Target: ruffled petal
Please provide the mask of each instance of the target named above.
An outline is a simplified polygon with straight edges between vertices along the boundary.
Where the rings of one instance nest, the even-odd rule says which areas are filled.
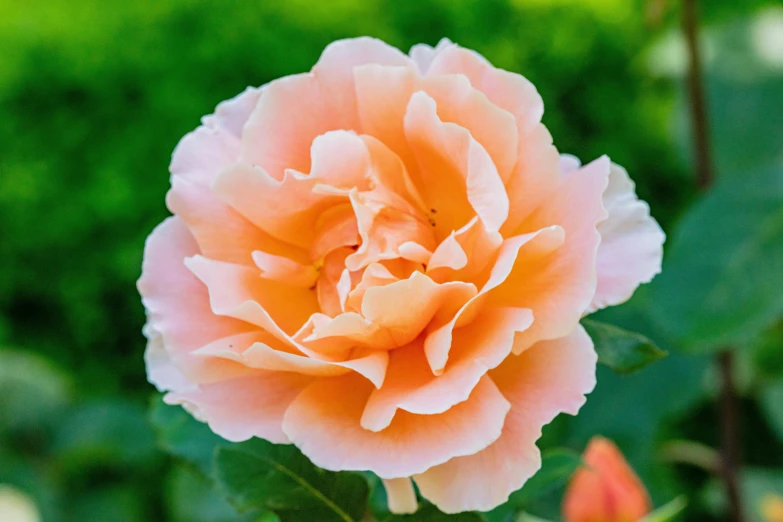
[[[308,259],[305,251],[273,237],[253,224],[211,192],[209,188],[175,175],[172,179],[172,187],[166,198],[168,208],[186,223],[190,232],[195,238],[200,250],[205,256],[218,260],[233,263],[249,265],[253,263],[252,252],[258,250],[304,262]]]
[[[182,221],[175,216],[163,221],[148,237],[145,247],[142,275],[137,284],[147,313],[149,331],[155,332],[150,341],[157,344],[161,339],[167,355],[178,371],[195,383],[206,382],[234,378],[248,372],[242,366],[230,361],[213,360],[193,356],[192,352],[214,340],[251,329],[246,324],[228,317],[215,317],[211,310],[207,290],[204,286],[184,265],[185,258],[199,252],[198,246]],[[161,381],[165,389],[176,389],[178,380]],[[162,355],[155,345],[150,355],[161,361]]]
[[[325,377],[339,376],[354,371],[365,377],[377,387],[381,386],[384,380],[389,358],[387,352],[370,352],[365,355],[345,361],[325,361],[308,357],[298,353],[292,353],[289,346],[265,331],[254,331],[229,337],[215,341],[197,351],[196,355],[219,357],[238,362],[250,368],[273,371],[294,372],[306,375]]]
[[[420,416],[402,412],[398,413],[389,427],[377,433],[366,430],[359,425],[363,409],[372,388],[371,384],[356,376],[350,375],[313,382],[295,399],[286,412],[283,423],[283,430],[293,443],[316,465],[327,470],[369,470],[386,479],[408,477],[457,456],[473,454],[491,444],[500,434],[509,404],[489,378],[485,378],[476,386],[469,399],[441,414]]]
[[[163,399],[169,404],[182,404],[198,418],[208,423],[213,432],[232,442],[244,441],[252,437],[259,437],[274,443],[289,443],[288,439],[281,428],[284,414],[291,403],[312,380],[312,377],[296,373],[284,372],[267,372],[257,369],[252,376],[212,384],[200,385],[197,389],[167,394]]]
[[[498,172],[488,153],[471,135],[466,129],[452,123],[444,123],[437,114],[435,101],[421,90],[412,96],[405,116],[405,135],[416,159],[420,171],[422,197],[430,209],[433,227],[440,238],[445,236],[467,224],[476,214],[488,229],[497,231],[508,216],[508,197]]]
[[[488,511],[506,501],[510,493],[520,488],[541,467],[540,453],[535,443],[541,435],[542,427],[550,422],[560,413],[576,414],[585,401],[585,395],[595,387],[595,370],[597,359],[591,339],[579,325],[572,334],[560,339],[538,343],[519,356],[511,356],[489,374],[503,394],[512,404],[500,438],[487,448],[472,455],[456,458],[413,477],[422,495],[447,513],[475,510]]]
[[[565,242],[557,251],[548,254],[518,257],[505,283],[492,291],[488,302],[501,306],[513,306],[533,309],[535,317],[534,325],[516,338],[514,352],[518,353],[537,341],[561,337],[571,332],[589,306],[595,294],[597,280],[596,265],[597,252],[601,239],[596,227],[607,215],[601,199],[608,181],[610,161],[605,156],[564,177],[556,195],[539,207],[523,224],[523,229],[537,230],[545,226],[557,225],[565,230]]]
[[[385,429],[392,421],[398,409],[417,414],[434,414],[441,413],[467,399],[473,389],[488,370],[497,366],[510,354],[516,332],[523,331],[533,323],[533,314],[529,309],[487,309],[468,326],[455,331],[451,359],[441,375],[435,376],[430,369],[420,343],[392,351],[387,378],[382,387],[371,394],[361,419],[364,428],[374,431]]]
[[[598,280],[596,293],[588,312],[602,308],[619,304],[629,299],[639,285],[651,281],[653,277],[661,271],[661,267],[665,234],[650,213],[649,205],[637,197],[634,190],[635,186],[625,170],[618,165],[612,164],[609,176],[609,183],[603,195],[603,201],[608,213],[607,219],[598,225],[598,231],[601,237],[597,260]]]
[[[185,262],[186,266],[199,278],[208,289],[213,313],[243,320],[266,329],[266,320],[259,320],[253,313],[246,313],[245,303],[254,303],[265,311],[283,331],[290,335],[297,331],[318,308],[316,296],[312,290],[261,278],[258,269],[216,261],[198,255],[188,258]]]
[[[329,321],[315,327],[312,333],[305,341],[316,343],[320,340],[342,338],[361,345],[378,349],[390,349],[405,345],[413,341],[429,323],[441,324],[446,321],[466,302],[476,294],[476,287],[470,283],[454,282],[439,284],[420,272],[415,272],[407,279],[396,281],[384,286],[372,286],[365,291],[361,306],[361,314],[349,312],[340,315]]]
[[[331,43],[326,47],[312,71],[319,83],[324,94],[335,106],[340,107],[343,112],[342,116],[345,120],[346,129],[360,129],[354,84],[354,68],[366,64],[408,67],[412,65],[410,59],[400,51],[380,40],[369,37],[354,38],[339,40]]]
[[[500,248],[496,261],[489,271],[486,281],[477,294],[460,308],[450,321],[441,325],[434,325],[430,328],[425,341],[425,354],[432,370],[436,375],[442,372],[446,365],[452,345],[454,329],[468,324],[475,318],[489,293],[503,284],[512,272],[519,259],[539,258],[548,254],[559,248],[564,243],[564,230],[558,226],[551,226],[530,234],[519,236],[506,240]],[[523,308],[517,306],[511,305],[512,308]]]

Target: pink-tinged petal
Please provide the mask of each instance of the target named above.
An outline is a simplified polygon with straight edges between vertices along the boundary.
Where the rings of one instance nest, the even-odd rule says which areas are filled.
[[[501,246],[494,264],[490,270],[486,281],[477,294],[460,308],[450,321],[444,324],[431,328],[425,340],[425,353],[432,371],[437,375],[441,374],[446,366],[451,348],[455,329],[468,324],[474,319],[485,302],[488,294],[495,289],[503,285],[514,269],[518,259],[544,256],[558,249],[563,243],[565,239],[564,230],[558,226],[551,226],[532,233],[508,239]],[[521,308],[511,304],[510,308]],[[534,315],[538,312],[534,309]]]
[[[384,386],[372,393],[361,418],[363,428],[373,431],[380,431],[389,426],[398,409],[417,414],[434,414],[441,413],[467,399],[474,388],[488,370],[497,366],[510,354],[516,332],[526,330],[533,322],[533,313],[527,309],[491,308],[486,310],[469,325],[454,332],[454,339],[449,362],[441,375],[435,376],[430,369],[419,342],[391,352],[389,368]]]
[[[329,102],[340,108],[346,121],[347,126],[342,128],[359,130],[360,126],[358,116],[353,72],[355,67],[370,64],[408,67],[412,66],[410,59],[402,52],[380,40],[368,37],[360,37],[335,41],[326,47],[312,71],[319,83],[324,94],[328,98]]]
[[[229,337],[215,341],[195,352],[197,355],[219,357],[240,363],[250,368],[273,371],[294,372],[306,375],[325,377],[339,376],[353,371],[365,377],[377,387],[381,386],[384,380],[389,358],[387,352],[371,352],[346,361],[326,361],[315,359],[296,353],[291,353],[290,348],[272,335],[264,331],[254,331]]]
[[[311,288],[315,285],[319,275],[319,273],[314,264],[305,265],[283,256],[278,256],[255,250],[252,254],[253,263],[261,270],[260,276],[265,279],[276,281],[298,287]]]
[[[318,311],[318,307],[315,292],[275,281],[263,279],[257,269],[216,261],[197,255],[186,259],[185,264],[207,287],[213,312],[219,315],[225,315],[246,321],[266,329],[266,320],[258,321],[254,314],[248,314],[242,305],[246,303],[254,303],[259,307],[267,311],[269,315],[282,330],[290,335],[297,331],[305,322],[310,315]]]
[[[435,100],[420,90],[411,97],[405,117],[405,135],[417,161],[420,174],[420,192],[427,205],[436,211],[432,215],[433,227],[441,238],[467,224],[476,214],[489,230],[498,230],[508,216],[508,198],[495,166],[486,150],[476,141],[466,129],[452,123],[444,123],[437,114]]]
[[[570,154],[562,153],[564,154],[560,154],[559,160],[559,164],[560,170],[563,174],[567,174],[577,170],[581,167],[581,161],[576,157]]]
[[[233,378],[248,372],[241,365],[228,361],[207,360],[193,356],[192,352],[214,340],[251,329],[249,325],[231,318],[215,316],[210,307],[207,289],[185,266],[184,259],[199,252],[198,246],[182,221],[176,217],[170,217],[162,222],[148,237],[145,247],[142,274],[137,285],[147,312],[149,328],[161,336],[164,348],[176,368],[192,382],[209,382]]]
[[[386,479],[408,477],[457,456],[473,454],[491,444],[500,434],[509,404],[489,378],[484,378],[475,388],[469,399],[441,414],[419,416],[399,411],[389,428],[377,433],[366,430],[360,426],[360,417],[373,386],[360,377],[348,375],[314,382],[295,399],[286,412],[283,423],[283,430],[293,443],[317,466],[330,470],[369,470]]]
[[[180,176],[194,183],[209,186],[220,170],[238,160],[240,154],[242,129],[258,101],[261,90],[250,87],[234,98],[223,102],[218,105],[214,114],[202,118],[203,125],[184,137],[177,146],[173,154],[170,169],[172,175]]]
[[[520,488],[541,467],[540,453],[535,444],[541,435],[542,427],[550,422],[560,413],[576,414],[585,401],[585,395],[595,387],[595,369],[597,359],[592,342],[581,326],[566,337],[536,344],[520,355],[507,358],[499,367],[488,374],[512,405],[500,438],[486,449],[471,455],[457,458],[413,477],[422,495],[448,514],[471,510],[488,511],[506,501],[510,493]]]
[[[409,53],[409,55],[417,67],[418,71],[422,74],[426,74],[435,57],[446,48],[454,45],[449,38],[442,38],[434,48],[426,44],[417,44],[412,47]]]
[[[212,193],[208,187],[190,181],[176,174],[172,179],[172,189],[168,192],[166,200],[168,208],[185,222],[199,246],[201,253],[208,257],[222,261],[248,265],[252,264],[252,251],[262,250],[271,254],[283,256],[304,262],[307,258],[307,252],[275,238],[254,225]]]
[[[174,364],[165,348],[162,335],[158,332],[148,323],[143,329],[143,333],[147,339],[147,344],[144,355],[148,381],[154,385],[160,391],[183,391],[194,387],[195,385],[189,380],[185,376]]]
[[[169,404],[181,404],[191,411],[195,410],[194,416],[208,423],[213,432],[232,442],[244,441],[253,437],[259,437],[274,443],[288,443],[289,441],[282,429],[283,416],[291,403],[312,381],[313,377],[289,372],[267,372],[257,369],[253,375],[238,379],[203,385],[194,390],[167,394],[163,399]]]
[[[422,82],[424,91],[435,100],[438,108],[438,116],[442,121],[456,124],[468,130],[470,134],[488,153],[502,181],[507,181],[517,160],[517,149],[519,141],[517,126],[514,116],[491,102],[484,93],[473,87],[467,77],[461,74],[428,76]]]
[[[382,480],[387,496],[387,503],[390,512],[396,514],[411,514],[416,512],[418,508],[418,502],[411,478],[397,478],[395,479],[384,479]]]
[[[608,213],[607,219],[598,225],[598,231],[601,237],[597,260],[598,280],[596,293],[588,312],[622,303],[631,297],[638,285],[649,282],[660,272],[665,238],[665,234],[650,213],[648,204],[638,199],[634,191],[635,185],[623,168],[613,163],[609,175],[609,183],[603,195],[603,201]]]
[[[179,176],[193,183],[205,186],[209,186],[221,170],[237,161],[241,150],[241,143],[238,138],[227,130],[217,127],[201,126],[182,138],[173,152],[172,159],[169,169],[173,176]]]
[[[202,122],[205,126],[212,127],[220,127],[228,131],[238,138],[241,138],[243,128],[255,108],[262,93],[262,88],[248,87],[245,91],[233,98],[222,102],[217,106],[214,114],[202,118]]]
[[[540,122],[544,109],[542,100],[533,84],[521,75],[496,68],[476,52],[453,45],[444,47],[435,57],[427,72],[428,76],[457,74],[466,76],[474,88],[484,93],[493,104],[511,113],[517,120],[521,135],[532,126]]]
[[[490,301],[496,305],[524,307],[534,310],[535,318],[534,324],[517,338],[513,352],[518,353],[537,341],[558,338],[570,333],[588,308],[595,294],[597,279],[596,265],[597,253],[601,238],[596,227],[607,215],[601,199],[608,182],[610,162],[607,157],[602,157],[577,171],[564,177],[556,194],[535,211],[521,227],[535,230],[544,226],[559,225],[565,230],[565,244],[554,253],[519,258],[504,284],[493,290]]]

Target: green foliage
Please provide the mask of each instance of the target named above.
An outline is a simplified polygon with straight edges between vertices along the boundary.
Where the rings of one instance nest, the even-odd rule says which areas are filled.
[[[663,326],[687,348],[693,350],[717,350],[727,346],[746,344],[783,315],[783,223],[783,165],[770,167],[756,174],[746,173],[743,177],[722,181],[684,217],[669,244],[667,262],[663,272],[652,284],[653,300],[667,305],[654,307],[652,311]]]
[[[661,358],[666,356],[666,352],[657,347],[651,340],[637,333],[627,331],[616,326],[584,318],[581,323],[594,342],[599,362],[607,366],[616,372],[622,374],[632,373]]]
[[[360,474],[327,472],[316,467],[292,445],[275,445],[257,438],[239,445],[218,448],[215,459],[215,476],[219,486],[235,506],[242,511],[257,509],[274,511],[283,522],[313,520],[348,522],[361,520],[366,510],[368,487],[364,478]]]

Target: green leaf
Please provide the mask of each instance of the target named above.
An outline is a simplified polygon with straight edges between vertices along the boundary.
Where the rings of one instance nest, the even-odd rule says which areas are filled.
[[[582,463],[580,455],[573,451],[559,448],[543,452],[541,469],[525,483],[521,489],[511,494],[507,502],[485,515],[490,522],[505,522],[513,519],[515,514],[525,508],[534,500],[564,485]]]
[[[727,346],[744,345],[783,315],[783,230],[783,167],[777,166],[760,172],[721,182],[686,214],[672,238],[662,272],[651,284],[650,290],[655,306],[650,309],[656,321],[689,351],[717,350]]]
[[[210,476],[212,469],[212,461],[215,449],[219,444],[228,445],[229,443],[212,432],[207,425],[196,420],[180,406],[172,406],[164,403],[157,395],[152,401],[149,413],[149,418],[155,432],[158,443],[164,451],[183,459],[193,465],[206,476]]]
[[[238,515],[236,509],[227,502],[215,489],[210,481],[191,467],[178,464],[167,477],[166,492],[167,505],[169,509],[169,519],[174,522],[255,522],[259,520],[258,514]]]
[[[283,522],[289,522],[301,520],[331,522],[349,522],[361,520],[367,508],[368,486],[366,480],[360,474],[347,472],[337,473],[321,470],[314,465],[292,445],[276,445],[260,439],[254,439],[244,443],[218,447],[215,457],[214,470],[216,481],[227,497],[239,510],[264,509],[274,511]]]
[[[613,325],[584,318],[581,323],[594,342],[599,362],[609,367],[618,373],[625,374],[634,372],[667,355],[665,351],[657,347],[651,340],[640,334],[628,331]]]
[[[687,505],[687,501],[684,496],[680,496],[642,518],[639,522],[668,522],[675,519],[685,508]]]
[[[428,504],[420,507],[416,513],[409,515],[392,515],[385,519],[384,522],[482,522],[485,520],[480,514],[469,512],[449,515],[439,511],[434,505]]]

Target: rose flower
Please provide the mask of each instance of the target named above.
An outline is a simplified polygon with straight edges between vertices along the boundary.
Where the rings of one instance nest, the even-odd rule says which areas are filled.
[[[180,404],[222,437],[235,442],[253,437],[296,445],[314,464],[329,470],[369,470],[384,479],[394,512],[415,510],[414,480],[423,496],[447,512],[492,509],[523,484],[541,465],[536,443],[543,427],[561,412],[576,414],[595,384],[596,353],[579,320],[588,312],[627,300],[640,283],[649,281],[660,269],[663,235],[624,170],[603,157],[583,167],[571,156],[560,156],[541,120],[544,105],[534,86],[522,76],[495,68],[481,56],[445,40],[435,48],[415,45],[409,56],[375,39],[359,38],[329,44],[311,72],[282,78],[221,103],[199,128],[184,137],[174,152],[167,204],[174,216],[161,223],[147,239],[139,288],[147,313],[147,373],[169,404]]]
[[[651,500],[644,485],[613,442],[602,437],[593,437],[583,455],[585,465],[576,472],[570,482],[563,501],[563,517],[566,522],[637,522],[651,511]]]

